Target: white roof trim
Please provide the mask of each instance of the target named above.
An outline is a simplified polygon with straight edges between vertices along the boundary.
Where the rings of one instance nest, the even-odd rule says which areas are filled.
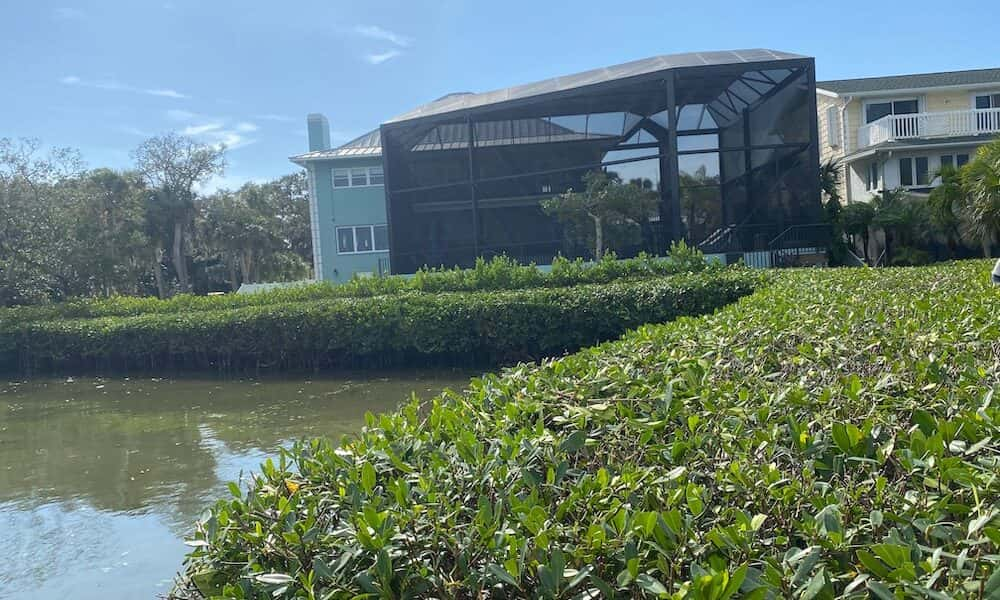
[[[914,94],[927,93],[944,90],[974,90],[995,89],[1000,86],[1000,82],[992,82],[988,83],[964,84],[897,89],[892,89],[869,91],[844,93],[844,95],[849,95],[857,98],[866,97],[874,97],[895,96],[901,94]],[[834,97],[839,97],[839,94],[817,87],[817,92]]]

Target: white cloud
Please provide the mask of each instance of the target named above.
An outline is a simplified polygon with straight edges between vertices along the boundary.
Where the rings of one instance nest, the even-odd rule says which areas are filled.
[[[408,47],[412,41],[410,38],[385,29],[378,26],[370,25],[357,25],[354,30],[358,35],[381,41],[387,41],[400,47]]]
[[[376,65],[381,64],[400,55],[402,53],[397,50],[390,50],[383,53],[365,55],[365,59],[371,64]]]
[[[76,8],[68,7],[59,7],[54,10],[54,16],[59,19],[70,20],[76,20],[83,19],[87,16],[84,12]]]
[[[222,123],[208,123],[200,125],[190,125],[181,130],[181,135],[192,136],[197,136],[222,129]]]
[[[236,125],[236,131],[246,133],[253,132],[258,130],[258,126],[252,123],[248,122],[241,122]]]
[[[287,115],[277,114],[261,114],[254,117],[255,119],[262,120],[280,122],[294,122],[299,120],[293,117]]]
[[[166,88],[143,88],[131,85],[114,80],[86,80],[74,75],[70,75],[59,78],[59,82],[65,85],[77,86],[110,91],[119,91],[142,94],[179,99],[187,99],[189,96],[172,89]]]
[[[202,194],[210,194],[220,190],[235,190],[247,183],[256,183],[261,184],[270,181],[266,178],[234,174],[224,174],[214,176],[207,181],[196,186],[197,191]]]

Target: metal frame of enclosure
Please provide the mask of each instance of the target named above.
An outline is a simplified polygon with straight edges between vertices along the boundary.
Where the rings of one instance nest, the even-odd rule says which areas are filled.
[[[381,125],[392,272],[411,273],[423,266],[470,266],[476,258],[505,254],[525,262],[548,263],[556,255],[591,257],[592,251],[585,240],[573,238],[562,224],[542,211],[540,201],[570,190],[582,190],[584,174],[601,168],[656,195],[658,209],[640,222],[626,224],[635,232],[618,254],[664,253],[672,241],[684,240],[710,254],[735,254],[772,249],[786,238],[796,245],[822,243],[804,234],[821,219],[814,59],[766,49],[663,56],[483,94],[452,94]]]

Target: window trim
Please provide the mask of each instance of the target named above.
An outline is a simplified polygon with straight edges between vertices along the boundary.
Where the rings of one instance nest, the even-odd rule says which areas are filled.
[[[376,244],[375,227],[387,227],[387,223],[377,223],[375,224],[345,225],[335,227],[335,234],[337,253],[339,255],[363,255],[381,253],[385,253],[389,251],[388,246],[384,249],[376,249]],[[372,242],[372,250],[357,251],[357,236],[356,229],[368,229],[370,233]],[[352,246],[356,249],[348,252],[341,251],[339,242],[341,230],[350,230],[352,237]]]
[[[935,172],[932,168],[931,160],[932,156],[914,155],[902,156],[897,159],[897,171],[899,186],[904,189],[923,189],[933,187],[939,178],[933,177]],[[923,160],[927,161],[926,183],[920,183],[917,165],[917,160]],[[912,183],[906,184],[903,181],[903,175],[902,162],[905,160],[910,162],[909,176]],[[940,156],[938,156],[938,168],[940,168]],[[952,156],[956,156],[955,160],[957,161],[957,155]]]
[[[971,109],[976,110],[992,110],[990,109],[976,109],[976,101],[978,97],[985,96],[989,97],[990,96],[1000,95],[1000,88],[993,90],[981,90],[973,91],[970,95],[970,105]],[[1000,106],[996,107],[991,108],[1000,108]]]
[[[331,184],[334,189],[365,188],[368,187],[380,187],[384,186],[384,168],[380,165],[375,166],[361,167],[335,167],[331,168]],[[352,170],[365,169],[365,184],[354,185]],[[338,171],[347,175],[347,185],[336,185],[336,178]],[[373,172],[378,172],[382,179],[382,183],[372,183],[372,178]]]
[[[863,101],[861,118],[865,126],[875,121],[867,122],[867,110],[869,105],[889,103],[891,111],[893,103],[904,101],[915,101],[917,106],[917,113],[900,113],[903,114],[917,114],[924,112],[923,97],[919,96],[909,96],[891,97],[875,99],[868,99]],[[895,112],[890,112],[889,116],[895,115]]]

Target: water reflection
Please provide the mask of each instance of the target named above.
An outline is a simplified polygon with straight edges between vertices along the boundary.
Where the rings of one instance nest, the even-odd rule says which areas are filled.
[[[252,470],[281,445],[295,439],[324,435],[336,437],[358,431],[366,411],[379,412],[392,409],[413,392],[425,398],[447,387],[460,387],[469,378],[467,373],[447,372],[417,375],[403,372],[379,379],[349,378],[308,381],[76,380],[0,384],[0,533],[8,557],[0,567],[0,598],[143,598],[165,593],[185,551],[181,540],[205,506],[225,492],[224,483]]]

